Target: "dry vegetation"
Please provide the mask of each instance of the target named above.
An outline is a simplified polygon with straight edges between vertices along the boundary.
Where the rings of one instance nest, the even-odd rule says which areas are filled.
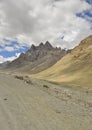
[[[80,46],[75,47],[70,54],[68,54],[55,64],[55,65],[48,69],[42,72],[32,76],[34,77],[44,79],[55,82],[60,83],[65,83],[70,84],[74,86],[74,85],[77,86],[75,85],[82,87],[92,87],[92,36],[88,37],[88,38],[83,40],[79,45]]]
[[[17,79],[22,80],[28,84],[33,84],[31,80],[31,78],[30,80],[28,76],[18,75],[13,76]]]

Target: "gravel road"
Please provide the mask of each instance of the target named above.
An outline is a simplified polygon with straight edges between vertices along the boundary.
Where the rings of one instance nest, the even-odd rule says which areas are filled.
[[[53,84],[45,81],[33,79],[31,79],[30,78],[31,82],[28,81],[29,79],[23,80],[25,79],[19,79],[11,75],[7,74],[0,73],[0,130],[92,130],[92,91],[90,90],[79,89],[67,87],[62,86]]]

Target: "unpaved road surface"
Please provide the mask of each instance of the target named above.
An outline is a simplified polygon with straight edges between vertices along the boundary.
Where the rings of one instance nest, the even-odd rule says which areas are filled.
[[[0,130],[92,130],[92,91],[90,90],[83,90],[73,89],[56,85],[54,85],[45,81],[42,81],[33,79],[32,82],[25,82],[24,80],[20,80],[16,78],[13,76],[6,74],[0,74]]]

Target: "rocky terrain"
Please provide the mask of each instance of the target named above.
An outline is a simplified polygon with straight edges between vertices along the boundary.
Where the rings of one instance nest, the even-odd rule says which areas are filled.
[[[50,67],[55,64],[55,63],[69,52],[70,51],[63,50],[65,49],[61,50],[61,48],[56,48],[58,47],[54,48],[48,41],[45,44],[41,43],[39,45],[39,46],[32,45],[30,49],[31,50],[29,50],[25,53],[23,53],[19,56],[20,57],[10,63],[6,66],[6,69],[11,71],[12,70],[14,72],[35,73],[42,71]]]
[[[71,88],[71,86],[65,85],[67,86],[53,84],[49,82],[47,82],[43,80],[32,79],[31,77],[20,75],[13,75],[2,73],[0,73],[0,129],[3,130],[55,130],[92,130],[92,90],[90,89]]]
[[[73,84],[73,86],[86,87],[92,88],[92,35],[88,37],[81,41],[79,45],[73,49],[72,49],[71,53],[68,54],[58,61],[56,64],[44,71],[35,75],[34,76],[34,77],[43,79],[58,83],[62,83],[69,84],[72,86]]]

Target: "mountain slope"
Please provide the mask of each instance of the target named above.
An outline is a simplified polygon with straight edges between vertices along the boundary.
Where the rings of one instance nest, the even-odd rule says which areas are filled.
[[[90,36],[86,38],[87,39],[82,40],[80,44],[71,51],[71,53],[70,53],[65,56],[53,66],[50,68],[42,72],[32,76],[35,77],[48,80],[51,81],[59,83],[65,83],[73,85],[76,85],[84,87],[92,87],[92,36]]]
[[[41,42],[39,46],[36,46],[32,45],[30,50],[29,50],[25,53],[26,54],[22,53],[19,58],[15,60],[8,64],[7,69],[8,70],[9,70],[13,72],[32,73],[36,73],[44,70],[48,68],[49,67],[50,67],[54,64],[62,57],[67,53],[69,53],[65,50],[61,50],[61,48],[56,48],[52,47],[52,46],[48,41],[44,44],[42,43]]]

